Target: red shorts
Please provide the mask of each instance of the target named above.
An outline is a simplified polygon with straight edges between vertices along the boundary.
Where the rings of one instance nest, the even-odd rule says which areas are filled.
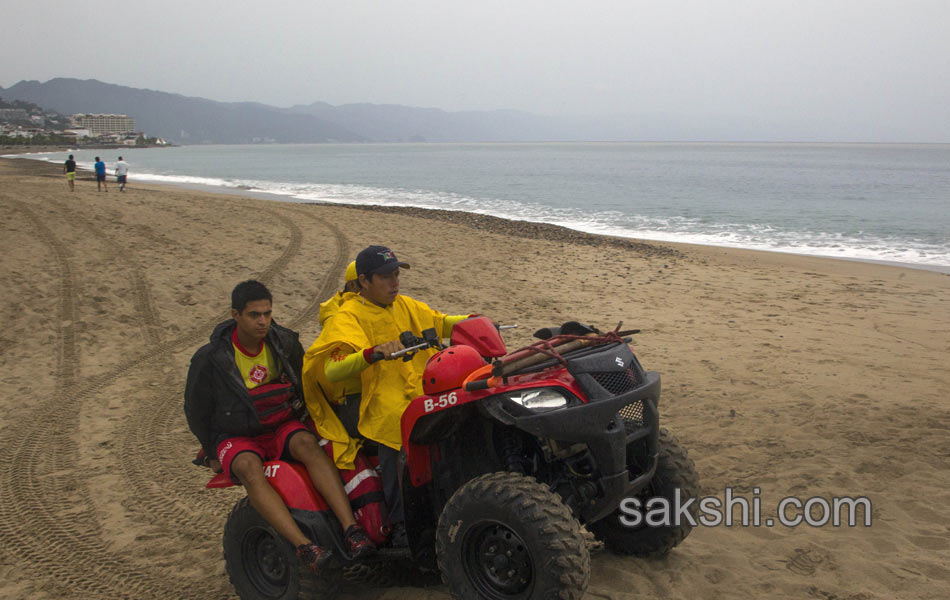
[[[223,440],[217,447],[217,457],[224,471],[236,484],[240,484],[239,479],[231,473],[230,467],[234,457],[243,452],[248,451],[257,454],[264,461],[275,460],[289,458],[288,444],[290,437],[299,431],[310,431],[304,424],[296,420],[291,420],[282,424],[274,431],[254,437],[234,437]]]

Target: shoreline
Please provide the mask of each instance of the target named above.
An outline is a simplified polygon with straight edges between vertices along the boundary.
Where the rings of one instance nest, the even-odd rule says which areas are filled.
[[[246,197],[302,205],[334,206],[372,212],[399,214],[452,223],[465,224],[477,229],[484,228],[518,236],[594,246],[607,244],[641,253],[663,255],[670,257],[681,256],[683,251],[693,248],[722,249],[726,250],[859,263],[933,272],[950,275],[950,265],[936,265],[851,257],[819,255],[758,248],[748,248],[628,237],[586,232],[558,225],[533,221],[513,219],[465,211],[403,206],[347,204],[343,203],[293,199],[286,195],[269,192],[194,183],[155,182],[147,181],[136,183],[138,187],[153,186],[159,189],[164,187],[200,191],[214,194]],[[55,163],[33,160],[38,164],[51,166],[53,175],[59,174]],[[17,157],[0,157],[0,159],[17,160]]]
[[[335,203],[310,202],[306,204],[328,205],[355,208],[372,212],[392,212],[400,214],[455,223],[467,223],[476,228],[483,224],[493,223],[492,231],[502,230],[509,234],[558,241],[595,246],[605,244],[617,247],[642,250],[645,246],[661,256],[684,257],[683,250],[693,248],[713,248],[743,252],[762,253],[793,257],[805,257],[817,259],[863,263],[900,268],[929,271],[950,275],[950,265],[932,265],[847,257],[836,257],[787,252],[775,250],[755,249],[684,242],[659,241],[640,238],[631,238],[584,232],[557,225],[527,221],[522,221],[462,211],[411,207],[392,207],[379,205],[367,206],[357,206]],[[525,225],[511,226],[516,223]]]

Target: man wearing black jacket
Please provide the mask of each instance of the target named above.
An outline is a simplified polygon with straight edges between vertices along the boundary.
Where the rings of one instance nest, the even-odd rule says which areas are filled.
[[[185,389],[185,412],[189,426],[200,442],[212,469],[225,472],[236,482],[245,486],[251,505],[279,533],[295,546],[300,559],[313,570],[325,565],[331,552],[315,544],[302,533],[281,498],[264,477],[263,460],[292,459],[304,464],[315,486],[340,521],[351,557],[362,557],[376,549],[365,531],[357,524],[336,467],[319,445],[316,436],[296,418],[294,406],[303,396],[299,378],[304,354],[297,333],[272,322],[272,296],[263,284],[252,280],[238,284],[232,293],[232,319],[216,326],[209,343],[198,350],[192,358]]]

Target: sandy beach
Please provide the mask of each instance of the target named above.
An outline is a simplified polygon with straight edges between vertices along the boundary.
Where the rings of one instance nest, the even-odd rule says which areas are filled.
[[[206,491],[207,471],[189,464],[197,446],[182,413],[183,382],[190,357],[228,312],[230,289],[241,279],[260,278],[275,292],[275,320],[300,332],[305,348],[317,337],[319,304],[341,286],[344,267],[366,244],[385,243],[413,267],[402,276],[402,292],[450,314],[479,312],[521,327],[505,334],[509,350],[530,342],[535,329],[569,320],[642,329],[633,345],[643,365],[662,374],[661,422],[687,446],[701,476],[702,494],[722,497],[727,486],[748,497],[759,487],[764,517],[773,516],[782,497],[868,497],[873,504],[871,527],[700,527],[664,560],[638,560],[594,549],[588,598],[816,598],[824,600],[942,599],[950,597],[950,416],[950,274],[875,264],[760,252],[604,238],[551,227],[459,213],[306,205],[140,184],[131,172],[129,192],[98,193],[91,173],[81,172],[70,194],[60,165],[0,158],[1,282],[10,318],[0,341],[0,361],[8,377],[0,407],[0,597],[9,599],[112,598],[233,598],[221,555],[221,533],[228,510],[242,495],[241,489]],[[378,589],[349,585],[341,599],[448,599],[445,587]]]

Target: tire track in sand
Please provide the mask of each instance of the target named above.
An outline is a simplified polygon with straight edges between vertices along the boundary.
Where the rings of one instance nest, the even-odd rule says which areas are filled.
[[[32,221],[41,241],[49,248],[60,276],[60,339],[57,363],[57,392],[54,397],[41,400],[33,416],[17,425],[15,438],[3,441],[0,465],[0,530],[5,551],[14,562],[50,585],[66,587],[71,595],[108,598],[178,597],[181,592],[164,577],[142,572],[142,568],[110,550],[102,532],[89,491],[76,474],[78,460],[77,445],[72,437],[82,404],[94,399],[102,390],[122,376],[147,362],[155,352],[168,352],[201,339],[208,326],[204,324],[139,356],[128,359],[106,375],[76,389],[76,346],[73,328],[76,318],[75,275],[70,265],[68,249],[25,203],[11,199],[14,206]],[[261,272],[261,278],[272,278],[299,252],[302,234],[289,218],[273,214],[291,229],[291,239],[281,256]],[[219,582],[192,582],[188,594],[205,597],[219,593]]]
[[[139,316],[140,325],[145,340],[151,346],[161,343],[161,332],[160,321],[150,294],[144,270],[130,250],[122,247],[92,222],[78,211],[71,211],[71,219],[83,227],[93,238],[103,243],[108,251],[107,259],[112,264],[122,263],[129,271],[131,279],[133,307]],[[64,211],[68,209],[64,204],[56,201],[49,201]]]

